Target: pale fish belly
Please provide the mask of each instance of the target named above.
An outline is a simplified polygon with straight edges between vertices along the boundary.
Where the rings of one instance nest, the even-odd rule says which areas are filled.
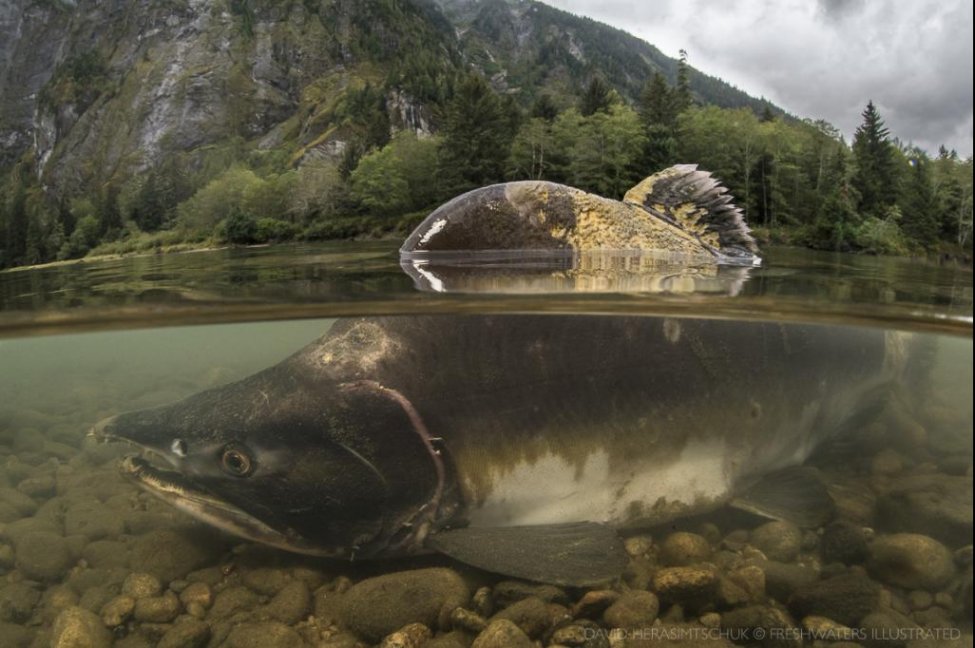
[[[589,521],[625,526],[656,519],[660,521],[712,508],[727,500],[731,493],[736,464],[724,438],[691,439],[678,454],[661,463],[646,457],[623,462],[601,449],[590,453],[581,467],[558,455],[549,453],[534,461],[525,461],[500,469],[486,464],[490,486],[480,504],[467,512],[471,525],[487,527],[551,524],[581,521]],[[473,481],[467,481],[466,485],[473,488]]]

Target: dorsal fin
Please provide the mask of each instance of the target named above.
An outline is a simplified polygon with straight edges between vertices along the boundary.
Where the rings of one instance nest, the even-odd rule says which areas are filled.
[[[698,170],[696,165],[685,164],[673,166],[648,177],[629,190],[624,197],[624,202],[642,207],[654,215],[698,236],[701,241],[727,256],[751,256],[758,252],[757,246],[743,217],[741,209],[734,205],[732,197],[724,186],[708,172]]]

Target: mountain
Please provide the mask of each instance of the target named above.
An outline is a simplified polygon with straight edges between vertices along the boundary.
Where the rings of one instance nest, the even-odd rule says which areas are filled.
[[[511,94],[523,105],[542,92],[549,92],[567,105],[595,73],[600,75],[631,101],[654,70],[673,80],[677,63],[649,44],[613,28],[535,2],[514,0],[373,1],[335,0],[109,0],[9,0],[0,6],[0,169],[8,169],[17,161],[27,164],[49,194],[70,197],[94,183],[123,178],[163,162],[174,153],[188,153],[190,165],[217,164],[222,150],[248,144],[264,151],[283,149],[298,162],[306,155],[337,155],[350,136],[348,91],[368,85],[383,89],[393,126],[424,130],[436,129],[436,115],[456,76],[469,65],[486,75],[497,90]],[[692,70],[690,86],[702,102],[759,109],[765,104],[716,79]]]
[[[436,8],[406,1],[359,2],[355,1],[199,0],[10,0],[0,6],[0,169],[19,161],[29,164],[50,193],[72,196],[94,182],[123,177],[160,163],[175,152],[190,152],[195,164],[204,164],[217,148],[253,142],[260,151],[284,147],[296,150],[314,143],[336,125],[340,101],[348,89],[370,83],[381,86],[394,73],[403,81],[389,93],[388,102],[408,121],[422,119],[412,105],[399,106],[399,91],[410,95],[419,80],[439,79],[441,86],[461,65],[452,28]],[[418,88],[408,103],[437,101]],[[403,51],[415,54],[404,64]]]
[[[566,103],[572,102],[593,75],[601,75],[631,102],[637,99],[642,88],[655,71],[662,73],[672,84],[676,82],[678,61],[665,55],[652,45],[619,29],[530,0],[437,0],[437,4],[456,28],[458,44],[468,62],[491,80],[496,89],[524,97],[547,92]],[[763,99],[757,99],[721,80],[691,68],[689,78],[691,89],[701,102],[727,108],[750,107],[759,114],[768,106],[776,112],[782,112]]]

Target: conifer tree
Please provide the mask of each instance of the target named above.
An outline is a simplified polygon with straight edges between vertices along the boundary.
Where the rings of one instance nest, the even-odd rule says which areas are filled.
[[[821,209],[814,222],[814,239],[812,243],[817,247],[823,247],[836,250],[845,250],[850,248],[855,231],[861,220],[855,206],[860,198],[851,181],[847,163],[847,153],[844,145],[837,148],[833,157],[824,171],[823,184],[824,192]]]
[[[535,118],[539,118],[549,122],[553,121],[557,116],[559,111],[550,94],[544,92],[536,99],[531,108],[530,113],[531,117]]]
[[[501,181],[514,133],[511,128],[512,118],[490,86],[478,75],[470,75],[458,85],[455,95],[448,105],[442,143],[439,153],[439,173],[445,195],[450,195],[482,185]]]
[[[661,125],[671,127],[675,124],[677,113],[675,103],[675,94],[668,85],[663,75],[658,70],[645,84],[641,92],[639,107],[641,119],[645,125]]]
[[[674,102],[677,114],[689,108],[693,104],[693,100],[690,88],[688,57],[686,50],[680,49],[677,69],[677,75],[676,84],[674,92]]]
[[[122,218],[118,203],[119,190],[114,184],[110,184],[103,188],[99,195],[98,207],[99,233],[102,237],[113,238],[118,235],[123,226]]]
[[[937,212],[937,203],[929,161],[922,151],[914,151],[910,159],[911,171],[908,180],[905,184],[905,190],[901,205],[902,217],[901,228],[907,236],[926,247],[933,245],[936,241],[940,229]]]
[[[677,136],[676,129],[677,111],[675,101],[675,93],[669,86],[661,73],[656,72],[644,86],[640,94],[639,112],[646,139],[641,163],[641,174],[648,175],[676,163]]]
[[[862,114],[863,122],[856,130],[852,147],[856,162],[856,172],[853,179],[860,196],[859,209],[863,214],[880,216],[885,208],[894,204],[896,197],[896,178],[893,146],[889,139],[889,132],[871,100]]]
[[[597,112],[608,112],[610,106],[612,102],[612,90],[600,76],[596,75],[591,80],[585,91],[580,99],[579,110],[583,116],[590,116]]]
[[[5,264],[10,265],[15,265],[23,263],[27,248],[28,217],[26,209],[26,193],[21,178],[17,177],[12,181],[12,188],[11,195],[6,205],[5,250]]]
[[[775,220],[774,206],[774,188],[773,183],[775,159],[772,153],[765,151],[758,158],[750,171],[750,177],[756,179],[758,186],[754,189],[751,209],[749,215],[753,222],[760,222],[764,225],[774,224]]]

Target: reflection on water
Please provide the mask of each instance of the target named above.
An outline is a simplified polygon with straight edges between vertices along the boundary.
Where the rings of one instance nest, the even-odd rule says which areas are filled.
[[[400,268],[395,243],[387,242],[233,249],[77,263],[0,273],[0,334],[34,334],[44,331],[130,326],[372,314],[448,312],[603,312],[690,315],[706,312],[711,316],[809,321],[890,323],[899,320],[904,326],[971,333],[972,269],[913,262],[904,259],[823,253],[787,248],[765,250],[762,267],[748,269],[710,266],[678,270],[664,261],[648,273],[588,266],[568,270],[523,268],[520,274],[481,268],[476,275],[457,265],[434,275],[447,291],[425,293],[414,288],[428,284],[430,278],[415,278]]]
[[[400,259],[403,270],[413,278],[415,286],[420,290],[441,293],[520,295],[585,294],[602,293],[687,295],[704,294],[738,295],[748,278],[751,266],[717,265],[712,260],[694,261],[663,255],[658,252],[618,251],[587,251],[578,253],[546,254],[539,252],[528,258],[522,253],[466,253],[461,255],[441,254],[424,258]]]
[[[427,267],[443,289],[399,266],[393,243],[233,250],[136,258],[0,273],[0,564],[0,646],[423,646],[520,645],[605,647],[655,645],[658,640],[772,646],[820,646],[843,639],[867,647],[972,644],[972,271],[877,258],[770,249],[761,268],[675,268],[664,262],[595,259],[570,267]],[[326,332],[348,332],[350,323],[331,316],[399,315],[420,335],[384,346],[407,354],[401,383],[374,381],[368,409],[340,397],[362,428],[400,412],[377,386],[397,391],[431,428],[433,451],[452,462],[451,434],[493,429],[474,453],[446,473],[473,466],[482,472],[450,496],[469,493],[494,479],[545,478],[479,501],[482,524],[533,498],[536,522],[607,494],[647,491],[630,512],[655,514],[665,502],[649,494],[650,485],[689,495],[716,485],[720,465],[754,466],[760,456],[777,458],[734,486],[753,511],[760,474],[806,457],[835,504],[834,518],[810,526],[774,521],[734,508],[687,508],[666,525],[645,527],[660,516],[642,515],[624,532],[627,566],[620,580],[593,587],[553,587],[488,573],[436,555],[388,560],[330,561],[258,546],[196,521],[121,477],[117,460],[130,449],[85,438],[92,426],[121,412],[157,407],[243,379],[280,362]],[[316,357],[348,367],[386,367],[369,345],[389,340],[368,327]],[[609,457],[565,441],[570,431],[592,445],[616,443],[624,460],[649,454],[642,471],[610,471]],[[204,433],[249,425],[248,408],[226,410]],[[271,408],[309,385],[298,382],[253,401]],[[537,550],[559,557],[559,542],[539,539]],[[353,434],[347,459],[390,447],[357,448]],[[368,387],[374,368],[344,382]],[[771,497],[762,506],[797,507],[795,500]],[[824,442],[809,431],[826,427],[837,434]],[[730,440],[721,447],[696,442],[706,437]],[[423,399],[410,386],[437,388]],[[430,313],[474,314],[432,320]],[[495,390],[470,380],[488,375]],[[893,388],[874,378],[897,375]],[[537,318],[510,313],[561,313]],[[512,465],[490,469],[499,456]]]

